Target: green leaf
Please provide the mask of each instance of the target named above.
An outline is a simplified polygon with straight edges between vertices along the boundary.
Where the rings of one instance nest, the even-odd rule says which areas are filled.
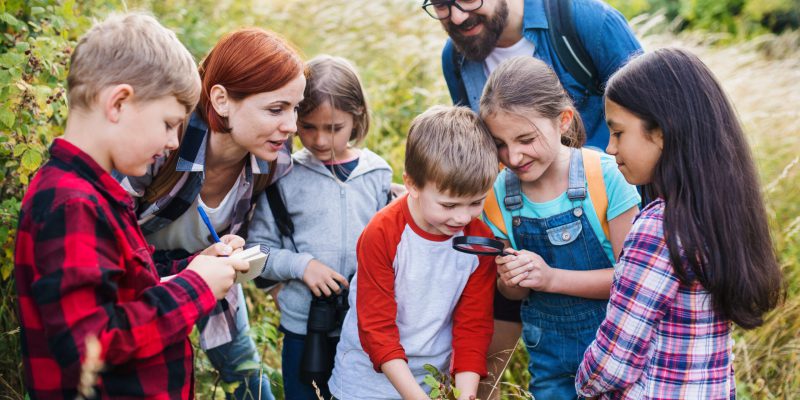
[[[424,367],[424,369],[432,375],[436,377],[439,373],[438,369],[434,366],[430,364],[425,364]]]
[[[13,271],[13,264],[11,263],[4,263],[0,269],[0,275],[2,276],[2,280],[6,281],[7,280],[8,280],[11,275]]]
[[[236,372],[254,370],[258,370],[260,366],[260,364],[259,363],[252,360],[247,360],[237,365],[235,369]]]
[[[458,388],[454,387],[452,388],[454,397],[459,398],[461,396],[461,392]]]
[[[29,147],[24,143],[20,143],[15,146],[14,151],[14,157],[20,157]]]
[[[440,390],[437,388],[435,388],[431,390],[429,397],[432,399],[436,399],[440,397]]]
[[[424,383],[432,388],[435,388],[439,386],[439,382],[431,375],[426,375],[424,378]]]
[[[31,13],[31,15],[35,15],[40,14],[45,12],[45,9],[42,7],[31,7],[30,11]]]
[[[0,21],[5,22],[6,24],[18,27],[20,23],[21,22],[12,15],[8,13],[3,13],[1,14],[0,15]]]
[[[15,52],[10,52],[0,55],[0,65],[7,66],[23,65],[26,61],[25,57],[23,54]]]
[[[237,389],[241,382],[237,381],[233,382],[227,382],[221,381],[220,383],[222,388],[225,393],[229,394],[233,394],[233,392]]]
[[[31,171],[37,169],[40,165],[42,161],[42,157],[41,153],[33,149],[29,149],[23,154],[21,162],[22,166],[27,169]]]
[[[16,118],[15,113],[7,108],[3,107],[4,108],[0,108],[0,122],[8,128],[12,128],[14,124]]]

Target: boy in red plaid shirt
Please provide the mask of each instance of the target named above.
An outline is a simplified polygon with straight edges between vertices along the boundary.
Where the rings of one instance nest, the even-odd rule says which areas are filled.
[[[99,343],[99,360],[104,366],[95,377],[82,384],[103,398],[135,398],[182,399],[193,398],[192,348],[187,336],[198,318],[209,312],[233,283],[236,272],[249,268],[244,261],[223,257],[244,246],[241,238],[231,235],[195,256],[166,265],[154,265],[149,247],[138,226],[132,199],[110,174],[113,169],[127,175],[141,176],[158,157],[178,146],[178,130],[199,99],[200,83],[194,60],[173,34],[151,17],[139,14],[112,17],[98,24],[82,37],[72,56],[68,82],[69,116],[63,138],[55,139],[50,149],[50,159],[33,179],[22,202],[16,243],[15,268],[26,388],[31,399],[76,398],[81,372],[90,372],[93,361],[86,343],[96,338]],[[161,283],[159,276],[174,275],[172,279]]]

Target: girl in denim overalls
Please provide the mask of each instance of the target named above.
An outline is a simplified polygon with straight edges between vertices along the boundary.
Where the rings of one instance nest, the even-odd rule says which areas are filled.
[[[529,369],[531,376],[529,391],[538,399],[576,399],[574,379],[578,365],[604,317],[612,279],[614,262],[637,211],[640,198],[635,187],[625,182],[612,157],[580,147],[586,138],[580,118],[554,72],[541,61],[528,56],[507,60],[490,75],[480,103],[481,116],[495,139],[500,160],[506,167],[497,178],[492,195],[498,200],[502,217],[500,225],[487,221],[497,237],[508,242],[512,255],[497,258],[500,293],[510,299],[523,299],[521,310],[522,336],[530,355]],[[600,164],[595,170],[600,172],[593,178],[602,180],[607,201],[588,188],[586,165]]]

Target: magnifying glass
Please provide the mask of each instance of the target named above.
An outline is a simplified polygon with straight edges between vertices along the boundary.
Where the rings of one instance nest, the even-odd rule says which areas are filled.
[[[504,251],[505,246],[503,242],[497,240],[479,236],[460,236],[453,238],[453,248],[458,251],[471,254],[480,255],[492,255],[496,256],[500,255],[505,256],[512,254]]]

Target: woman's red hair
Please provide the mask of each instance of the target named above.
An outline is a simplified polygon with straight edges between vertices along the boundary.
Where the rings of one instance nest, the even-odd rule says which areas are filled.
[[[200,65],[199,70],[202,81],[202,89],[198,106],[202,116],[213,132],[229,132],[226,119],[218,115],[211,103],[209,96],[211,88],[215,85],[222,85],[233,100],[241,100],[251,95],[276,90],[286,85],[304,71],[304,64],[297,50],[285,40],[273,32],[257,28],[248,28],[232,32],[222,37]]]

